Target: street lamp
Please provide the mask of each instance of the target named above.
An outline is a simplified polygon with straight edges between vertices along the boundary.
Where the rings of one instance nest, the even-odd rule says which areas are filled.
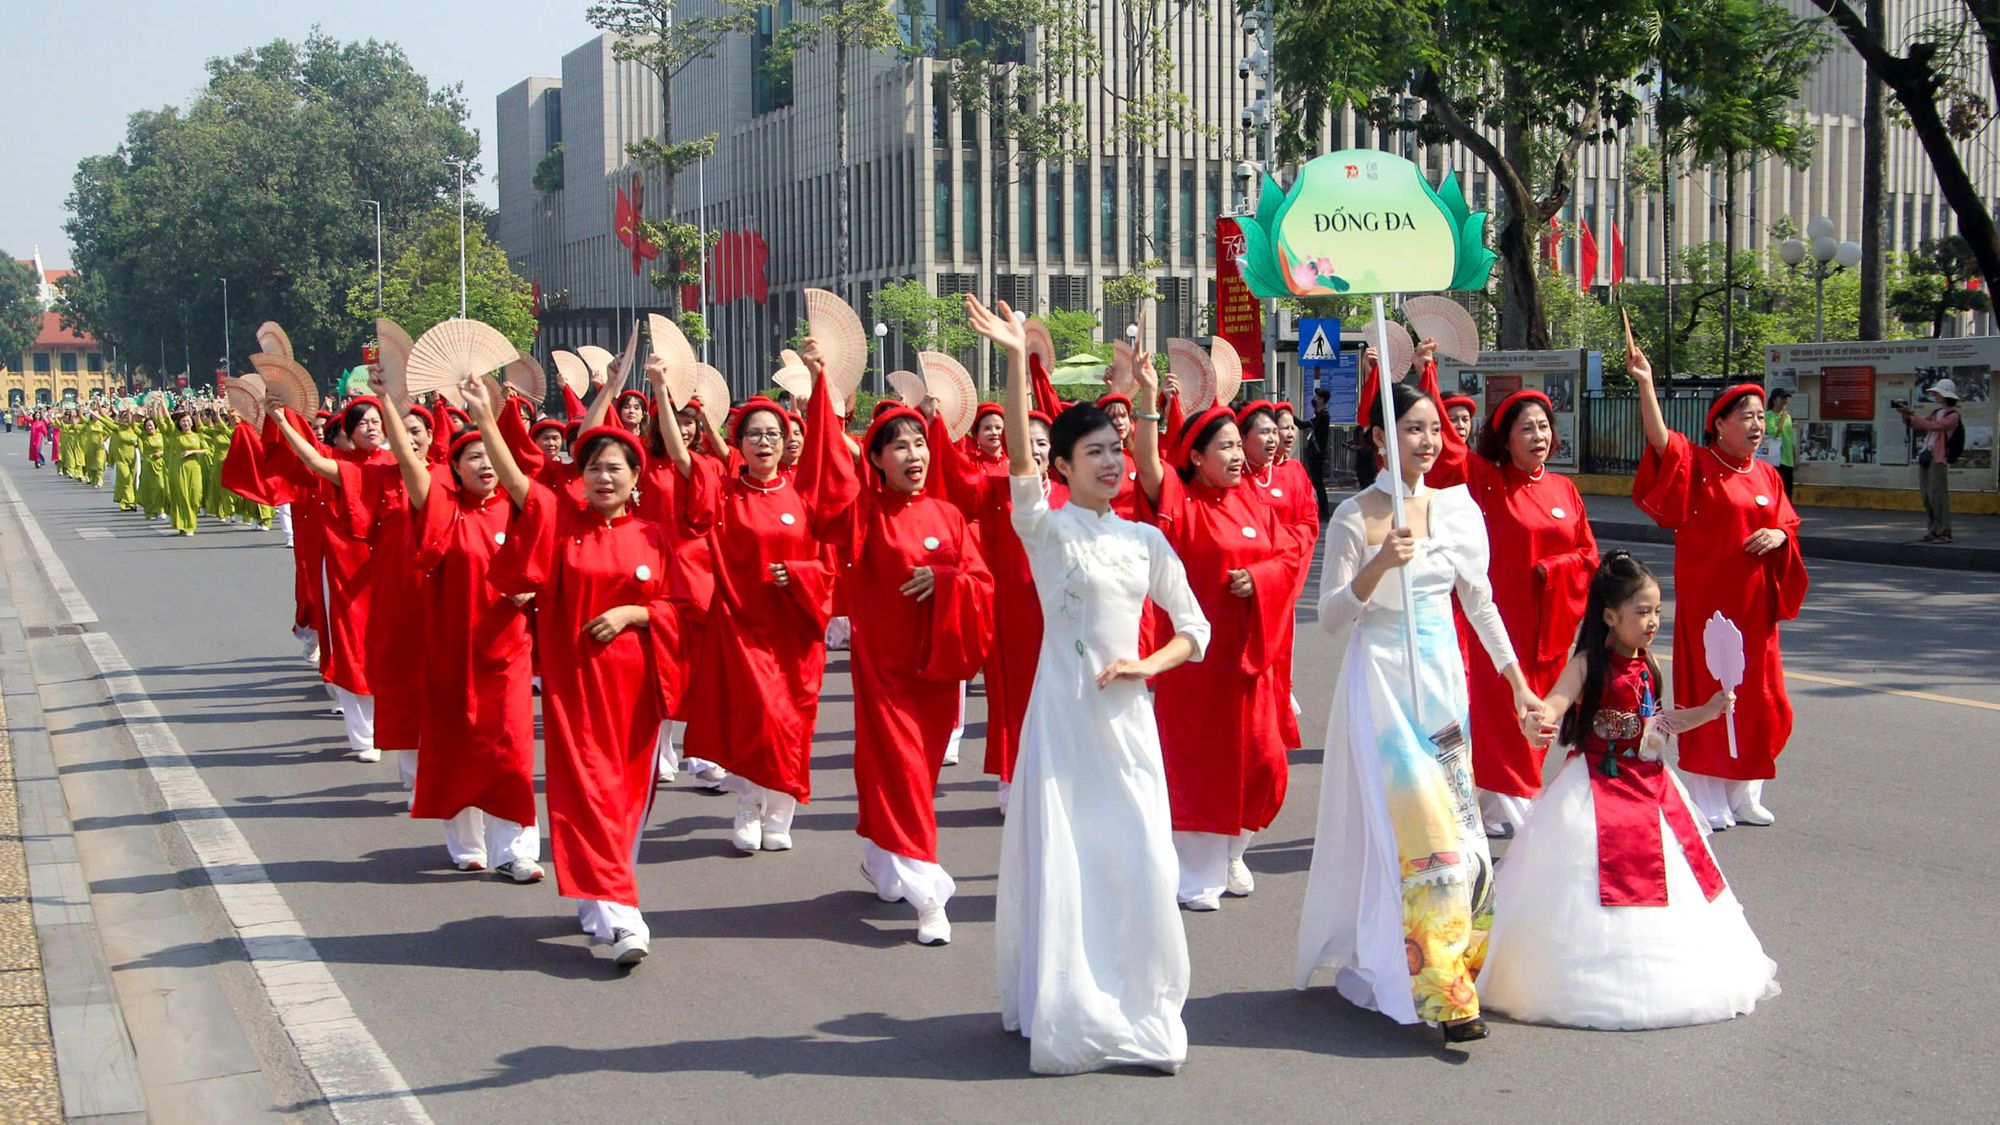
[[[1824,283],[1826,279],[1859,265],[1862,258],[1862,249],[1858,242],[1836,240],[1833,220],[1821,215],[1807,224],[1805,239],[1793,238],[1781,242],[1777,250],[1783,263],[1795,272],[1800,272],[1815,282],[1816,325],[1815,342],[1824,342]],[[1803,265],[1809,257],[1814,263],[1810,266]]]
[[[465,183],[465,174],[468,165],[467,161],[445,158],[444,163],[455,166],[458,172],[458,200],[460,299],[459,319],[467,318],[466,273]]]
[[[378,314],[383,310],[383,267],[381,202],[366,198],[363,202],[372,206],[374,210],[377,302],[376,307]]]
[[[887,363],[886,338],[889,332],[889,327],[885,323],[877,321],[873,327],[873,333],[877,341],[878,354],[879,358],[877,396],[886,394],[886,379]]]
[[[223,366],[232,370],[230,356],[231,350],[229,316],[229,305],[227,279],[223,277],[218,279],[221,283],[224,314],[225,347],[222,359]]]

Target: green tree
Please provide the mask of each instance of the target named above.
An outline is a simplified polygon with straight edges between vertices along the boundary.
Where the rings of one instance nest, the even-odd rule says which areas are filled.
[[[1979,277],[1978,265],[1966,240],[1957,235],[1923,241],[1917,252],[1906,256],[1906,272],[1901,284],[1889,296],[1889,307],[1898,320],[1909,325],[1929,325],[1931,337],[1942,336],[1946,320],[1956,314],[1986,307],[1986,298],[1967,284]]]
[[[869,306],[871,317],[900,333],[903,344],[909,348],[961,355],[973,346],[979,338],[970,328],[962,296],[933,294],[919,281],[912,279],[884,285],[871,295]]]
[[[1050,309],[1040,314],[1039,318],[1048,329],[1058,360],[1077,354],[1087,352],[1105,357],[1110,355],[1109,345],[1098,340],[1097,331],[1101,325],[1099,318],[1086,310],[1070,310]]]
[[[1145,315],[1145,303],[1160,298],[1155,276],[1161,268],[1163,249],[1155,245],[1153,221],[1146,194],[1146,158],[1170,136],[1213,137],[1218,132],[1195,108],[1188,95],[1170,85],[1178,57],[1181,27],[1190,14],[1204,20],[1211,14],[1208,0],[1104,0],[1103,6],[1118,45],[1116,73],[1099,72],[1100,86],[1114,107],[1106,147],[1114,143],[1123,148],[1130,273],[1105,282],[1106,302],[1130,304],[1135,320]],[[1085,222],[1083,214],[1071,221]]]
[[[586,19],[594,27],[615,37],[614,58],[638,63],[655,77],[661,101],[660,134],[629,143],[625,154],[641,166],[660,174],[663,198],[646,200],[658,204],[659,220],[642,217],[638,234],[663,251],[665,265],[649,277],[668,309],[678,311],[681,286],[699,282],[698,268],[702,250],[699,225],[675,219],[676,175],[714,152],[715,134],[674,143],[673,79],[694,62],[711,57],[726,35],[751,31],[759,3],[754,0],[717,0],[699,5],[684,5],[675,0],[601,0],[587,8]],[[678,318],[684,331],[706,334],[697,311]],[[685,8],[697,8],[701,14],[690,15]]]
[[[564,145],[559,140],[542,158],[537,165],[532,182],[534,189],[543,195],[549,195],[562,191],[565,185]]]
[[[301,45],[281,40],[209,63],[209,84],[185,107],[135,112],[119,150],[79,162],[66,225],[81,281],[64,289],[64,319],[135,356],[221,355],[225,340],[220,278],[229,280],[233,367],[255,348],[253,328],[267,318],[283,323],[304,363],[318,371],[348,366],[365,331],[344,309],[347,290],[373,270],[374,218],[362,199],[381,200],[386,237],[396,239],[436,204],[455,197],[457,175],[445,159],[476,161],[478,149],[458,86],[433,88],[393,43],[341,43],[316,31]]]
[[[2000,226],[1967,165],[1968,158],[1981,166],[1992,158],[1984,128],[1995,112],[1984,90],[2000,88],[2000,0],[1956,0],[1923,17],[1930,21],[1912,26],[1872,18],[1874,11],[1860,11],[1848,0],[1813,0],[1866,64],[1871,77],[1879,80],[1895,97],[1905,124],[1915,133],[1985,283],[1989,303],[2000,299]]]
[[[848,98],[850,56],[857,52],[886,50],[901,45],[902,35],[896,15],[887,0],[793,0],[794,20],[776,34],[769,66],[775,71],[790,73],[797,52],[817,53],[822,47],[831,47],[835,76],[836,283],[835,290],[850,301],[852,213]]]
[[[429,215],[425,224],[405,237],[393,259],[384,266],[383,313],[416,338],[432,326],[459,315],[459,247],[456,209],[439,209]],[[524,352],[531,346],[536,329],[531,284],[514,273],[501,246],[489,239],[481,225],[468,225],[466,236],[466,316],[496,328]],[[373,278],[352,286],[346,295],[347,313],[372,330],[376,314]]]
[[[1673,48],[1659,58],[1662,77],[1658,109],[1668,150],[1688,157],[1696,166],[1720,167],[1724,177],[1724,285],[1722,303],[1724,340],[1733,340],[1739,289],[1734,271],[1739,230],[1737,201],[1738,175],[1768,154],[1799,168],[1810,162],[1814,133],[1792,109],[1805,80],[1827,48],[1818,26],[1764,0],[1684,0],[1670,18],[1682,20],[1686,32],[1672,37]],[[1724,346],[1722,375],[1731,375],[1731,349]]]
[[[0,368],[8,367],[20,360],[38,335],[42,310],[39,298],[37,277],[32,269],[20,263],[10,254],[0,250]]]

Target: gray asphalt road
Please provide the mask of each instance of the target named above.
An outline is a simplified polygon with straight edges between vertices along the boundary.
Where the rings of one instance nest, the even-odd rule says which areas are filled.
[[[4,441],[0,461],[223,806],[242,828],[359,1014],[438,1121],[875,1119],[919,1116],[944,1120],[1529,1119],[1711,1120],[1922,1119],[1989,1113],[2000,1093],[1987,1030],[1996,990],[1984,958],[2000,916],[1990,892],[1993,749],[2000,731],[2000,577],[1838,564],[1813,565],[1814,594],[1785,641],[1800,729],[1766,798],[1780,824],[1721,835],[1716,851],[1781,973],[1784,994],[1747,1018],[1722,1026],[1638,1034],[1586,1033],[1499,1023],[1492,1039],[1459,1053],[1346,1004],[1327,988],[1294,992],[1290,973],[1320,774],[1318,749],[1340,653],[1308,624],[1297,660],[1309,748],[1296,753],[1287,810],[1249,853],[1260,889],[1214,914],[1185,916],[1194,965],[1190,1065],[1176,1079],[1119,1073],[1052,1080],[1028,1075],[1026,1044],[998,1026],[991,939],[999,824],[974,722],[965,765],[945,771],[938,798],[943,860],[960,882],[950,947],[918,948],[908,907],[878,903],[856,876],[849,683],[837,663],[821,716],[813,803],[799,813],[795,852],[740,858],[727,843],[732,801],[679,785],[662,789],[645,837],[639,878],[655,941],[653,959],[625,979],[592,955],[552,884],[524,889],[452,871],[435,825],[404,818],[394,765],[344,761],[339,723],[289,635],[291,560],[275,534],[216,526],[189,540],[163,535],[94,493],[25,465],[25,440]],[[241,956],[225,941],[163,954],[162,960]],[[157,878],[95,882],[98,897],[154,890]]]

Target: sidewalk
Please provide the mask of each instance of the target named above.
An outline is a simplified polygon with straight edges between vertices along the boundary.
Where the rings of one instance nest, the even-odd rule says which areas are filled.
[[[1926,528],[1922,512],[1807,507],[1799,509],[1803,521],[1799,541],[1806,558],[1888,565],[1918,566],[1942,569],[2000,572],[2000,516],[1953,515],[1954,544],[1946,545],[1917,543]],[[1586,495],[1585,500],[1594,532],[1601,539],[1666,543],[1673,537],[1637,508],[1629,496]]]
[[[49,1006],[28,888],[28,875],[12,741],[7,735],[4,704],[0,704],[0,1106],[6,1107],[0,1118],[10,1122],[62,1122],[62,1101],[51,1030]]]

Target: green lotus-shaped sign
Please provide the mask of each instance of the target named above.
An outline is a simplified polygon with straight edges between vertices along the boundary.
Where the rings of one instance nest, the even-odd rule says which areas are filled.
[[[1242,237],[1242,273],[1254,294],[1261,297],[1433,292],[1484,288],[1496,256],[1483,245],[1487,213],[1470,211],[1454,172],[1433,189],[1413,162],[1378,150],[1356,149],[1326,154],[1304,165],[1288,195],[1266,176],[1255,216],[1234,218]]]

